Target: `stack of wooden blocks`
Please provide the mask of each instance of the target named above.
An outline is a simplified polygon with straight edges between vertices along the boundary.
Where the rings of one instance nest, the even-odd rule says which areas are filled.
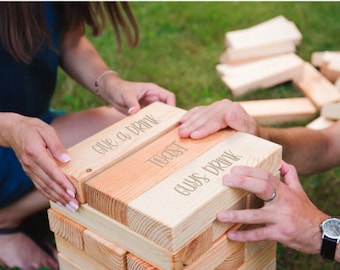
[[[131,269],[136,270],[155,269],[216,270],[231,269],[276,269],[276,243],[269,241],[246,243],[229,241],[225,233],[232,228],[246,229],[256,225],[222,223],[216,220],[216,213],[223,209],[240,209],[261,207],[262,203],[254,196],[242,190],[227,187],[222,184],[222,177],[235,165],[245,165],[264,168],[277,176],[281,164],[282,152],[281,146],[248,134],[227,129],[200,140],[184,139],[179,137],[178,130],[179,122],[186,110],[156,102],[81,142],[68,150],[73,160],[61,168],[77,189],[77,197],[81,204],[79,210],[73,213],[52,202],[48,212],[51,229],[55,234],[61,270],[70,269]]]
[[[307,120],[317,116],[323,106],[333,103],[338,103],[340,99],[340,92],[336,86],[340,84],[340,52],[315,52],[312,56],[312,63],[305,61],[296,54],[297,46],[302,42],[302,34],[293,22],[282,16],[278,16],[249,28],[231,31],[227,32],[225,38],[226,49],[220,57],[220,63],[216,66],[217,72],[223,81],[235,97],[260,89],[267,88],[291,81],[296,88],[302,92],[302,97],[244,101],[240,102],[244,109],[261,124],[277,124],[301,120]],[[312,128],[321,128],[330,123],[330,119],[320,118],[308,126]]]

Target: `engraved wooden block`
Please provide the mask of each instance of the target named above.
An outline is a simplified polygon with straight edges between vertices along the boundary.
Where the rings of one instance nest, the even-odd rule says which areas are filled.
[[[72,161],[61,167],[63,171],[75,186],[77,193],[77,199],[82,203],[86,202],[85,182],[93,177],[113,164],[128,156],[150,142],[159,137],[178,124],[185,111],[159,102],[155,102],[138,113],[130,116],[107,128],[72,147],[68,150],[71,156]]]
[[[72,152],[74,162],[63,168],[78,186],[86,203],[82,203],[77,211],[73,213],[51,201],[50,213],[52,228],[56,232],[58,249],[67,260],[80,269],[120,269],[104,263],[112,252],[123,258],[129,253],[155,268],[167,270],[198,269],[213,269],[208,267],[213,258],[215,268],[222,264],[228,256],[237,252],[245,253],[244,244],[228,241],[225,234],[228,229],[239,225],[217,222],[216,213],[222,209],[243,209],[250,206],[248,192],[227,187],[222,184],[222,177],[235,165],[245,165],[264,168],[276,175],[281,165],[282,147],[276,144],[248,134],[228,129],[221,131],[201,140],[183,139],[178,136],[178,124],[185,110],[158,103],[142,110],[135,115],[81,142]],[[107,138],[126,138],[115,149],[103,148],[103,143],[115,141]],[[129,137],[126,130],[133,123],[138,123],[140,133]],[[68,233],[78,229],[84,245],[80,245]],[[105,156],[96,161],[97,155],[91,156],[96,151]],[[140,124],[153,119],[146,128]],[[79,161],[84,156],[85,162]],[[118,252],[112,245],[123,252]],[[240,255],[235,260],[240,260]]]

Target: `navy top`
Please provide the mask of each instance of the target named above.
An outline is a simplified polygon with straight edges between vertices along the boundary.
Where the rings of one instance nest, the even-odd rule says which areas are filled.
[[[57,71],[60,57],[59,54],[61,43],[61,35],[60,18],[58,14],[58,10],[54,8],[52,3],[44,3],[43,7],[46,27],[53,47],[46,45],[42,45],[37,53],[29,64],[18,62],[9,54],[5,51],[0,41],[0,44],[0,108],[0,112],[14,112],[29,116],[38,116],[48,112],[50,106],[50,102],[54,92],[56,83]]]

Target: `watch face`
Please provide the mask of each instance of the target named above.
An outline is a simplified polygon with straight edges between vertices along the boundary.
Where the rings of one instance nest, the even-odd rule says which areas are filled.
[[[332,238],[336,238],[340,239],[340,219],[335,218],[331,218],[327,220],[326,220],[323,225],[323,231],[325,235]]]

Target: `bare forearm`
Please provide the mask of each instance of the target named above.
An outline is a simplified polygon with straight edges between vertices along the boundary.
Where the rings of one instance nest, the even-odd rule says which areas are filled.
[[[296,127],[281,129],[262,127],[260,127],[258,131],[260,137],[264,138],[277,143],[283,146],[283,159],[288,162],[296,166],[297,169],[300,174],[310,174],[325,171],[334,167],[340,163],[340,158],[339,147],[335,140],[340,127],[339,122],[333,127],[322,131],[318,131],[302,127]]]

